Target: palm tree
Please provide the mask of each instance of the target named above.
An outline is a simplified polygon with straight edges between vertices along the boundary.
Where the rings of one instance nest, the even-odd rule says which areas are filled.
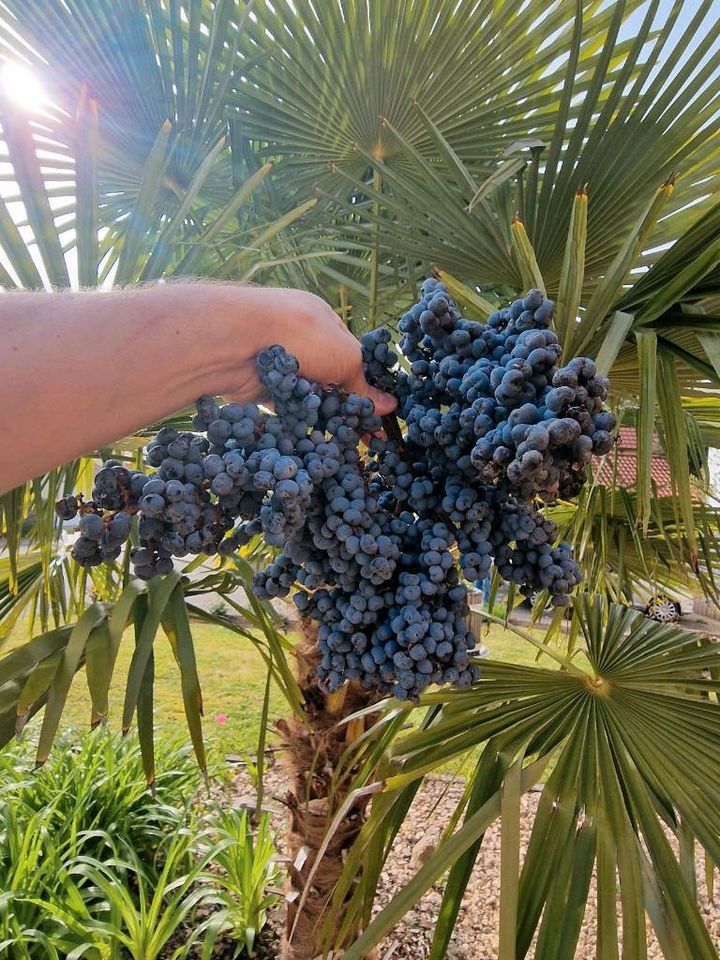
[[[304,176],[331,205],[339,251],[334,271],[347,262],[357,280],[358,251],[366,251],[367,313],[371,324],[379,312],[380,270],[393,267],[411,283],[419,267],[436,267],[473,316],[483,320],[501,293],[508,299],[524,286],[539,285],[560,301],[559,327],[566,352],[591,352],[610,375],[618,404],[639,428],[640,465],[636,497],[618,492],[609,504],[594,487],[575,509],[562,507],[592,587],[628,597],[636,585],[657,579],[687,583],[700,572],[706,592],[713,594],[717,512],[692,506],[688,452],[697,440],[711,443],[717,427],[717,265],[720,253],[713,159],[718,139],[714,84],[703,85],[706,73],[717,65],[717,52],[700,68],[718,35],[718,22],[707,23],[708,4],[701,5],[680,45],[669,40],[681,6],[677,4],[651,40],[658,5],[651,3],[635,36],[623,44],[618,41],[627,7],[612,4],[602,25],[584,20],[581,6],[561,5],[554,12],[567,17],[561,43],[569,51],[560,96],[554,74],[540,61],[532,87],[497,69],[500,88],[483,85],[498,63],[511,64],[519,32],[492,50],[498,60],[467,57],[466,68],[451,76],[455,61],[444,58],[436,71],[426,69],[434,50],[423,28],[429,11],[415,6],[400,40],[386,21],[398,12],[368,1],[321,23],[310,5],[258,12],[258,26],[278,38],[273,57],[261,64],[238,97],[238,111],[269,152],[291,159],[293,176]],[[662,504],[652,495],[650,460],[655,426],[660,426],[676,483],[675,496]],[[368,858],[379,867],[410,801],[404,792],[394,819],[381,801],[373,806],[380,838]],[[502,4],[473,21],[488,42],[508,20]],[[453,50],[452,29],[471,11],[460,3],[436,29]],[[367,922],[377,870],[365,879],[361,922]],[[683,48],[697,38],[697,59],[680,67]],[[355,72],[344,58],[361,58],[364,69]],[[462,26],[470,47],[474,36],[468,19]],[[391,58],[398,44],[414,56]],[[349,83],[337,85],[330,62]],[[371,942],[366,936],[351,951],[356,955]],[[532,3],[524,10],[530,21],[538,12]],[[487,752],[488,765],[496,755],[496,743]],[[388,913],[397,918],[408,900]],[[447,914],[450,926],[458,903]]]
[[[592,352],[612,378],[617,403],[638,425],[641,463],[637,497],[618,495],[611,506],[594,487],[579,504],[558,507],[578,544],[590,587],[620,598],[661,569],[680,581],[703,560],[706,590],[712,595],[718,513],[692,506],[688,464],[718,436],[719,209],[715,204],[719,25],[705,0],[680,40],[671,35],[681,3],[659,24],[654,0],[633,30],[627,26],[639,3],[502,3],[345,2],[319,7],[301,0],[245,5],[238,0],[6,2],[1,37],[44,81],[53,105],[31,121],[3,99],[0,118],[10,163],[0,221],[3,285],[34,288],[78,282],[87,285],[197,274],[304,284],[327,292],[359,330],[408,301],[418,275],[437,267],[471,316],[482,317],[500,299],[536,282],[559,300],[558,328],[567,350]],[[515,865],[503,890],[502,957],[524,955],[542,912],[551,919],[567,906],[570,887],[584,901],[589,864],[596,855],[604,881],[603,958],[618,955],[609,930],[616,861],[634,957],[642,956],[639,916],[647,908],[668,956],[711,956],[691,895],[673,890],[678,874],[657,831],[658,811],[688,845],[695,836],[716,860],[718,824],[699,783],[660,785],[651,765],[679,774],[671,739],[690,729],[711,790],[718,773],[712,697],[715,649],[677,632],[634,623],[630,614],[599,601],[580,605],[573,629],[586,670],[543,645],[562,671],[494,664],[472,692],[430,694],[417,732],[400,740],[408,710],[363,700],[356,689],[325,699],[314,683],[312,643],[299,651],[297,679],[271,609],[250,598],[230,627],[257,640],[293,711],[283,730],[297,757],[291,787],[294,902],[287,919],[286,957],[316,957],[322,942],[355,942],[347,956],[360,956],[455,859],[433,955],[443,957],[480,839],[490,820],[502,812]],[[126,728],[137,717],[148,779],[152,780],[152,649],[161,624],[177,653],[190,732],[202,764],[199,687],[188,614],[202,615],[191,594],[248,583],[254,554],[190,584],[177,574],[147,588],[130,579],[127,566],[93,575],[91,604],[86,576],[57,554],[58,531],[50,507],[58,492],[90,483],[91,463],[86,458],[1,498],[2,527],[8,546],[0,589],[0,632],[27,612],[42,632],[0,662],[0,735],[3,740],[45,705],[39,759],[49,750],[74,671],[86,667],[96,721],[105,715],[114,657],[126,623],[135,623],[135,645],[122,720]],[[378,871],[423,777],[452,756],[485,745],[445,842],[409,888],[366,930]],[[520,794],[556,754],[539,832],[562,828],[576,843],[551,876],[538,879],[532,857],[519,880],[513,834]],[[649,473],[652,433],[659,424],[678,488],[665,504],[654,503]],[[546,919],[542,956],[572,956],[579,907],[560,947]],[[647,708],[660,722],[653,738],[641,723],[620,742],[618,728]],[[117,443],[122,456],[137,456],[142,436]],[[600,781],[608,803],[592,805]],[[600,558],[582,547],[597,536]],[[557,807],[571,811],[557,828]]]

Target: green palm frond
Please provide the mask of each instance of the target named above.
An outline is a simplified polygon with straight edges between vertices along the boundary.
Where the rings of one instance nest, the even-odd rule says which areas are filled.
[[[370,920],[370,894],[395,830],[425,774],[478,748],[484,748],[447,832],[420,871],[373,920],[344,956],[357,960],[390,929],[400,916],[449,869],[430,957],[440,960],[445,954],[467,882],[487,827],[502,814],[502,891],[500,929],[501,957],[524,958],[536,936],[535,957],[541,960],[574,957],[593,869],[598,875],[598,956],[618,956],[619,914],[622,918],[624,954],[633,958],[646,955],[646,914],[668,960],[717,957],[692,888],[687,882],[683,856],[673,849],[671,838],[697,839],[715,865],[720,861],[720,816],[713,798],[720,775],[717,645],[673,626],[654,624],[624,607],[585,597],[577,607],[583,643],[561,669],[483,661],[484,678],[470,691],[433,693],[423,700],[432,710],[428,723],[395,741],[388,764],[379,771],[387,787],[374,803],[372,815],[346,868],[346,880],[362,863],[364,874],[354,908]],[[517,841],[520,794],[534,784],[549,761],[553,764],[540,798],[527,851],[521,864]]]
[[[235,77],[238,45],[249,6],[239,0],[220,0],[214,3],[164,4],[149,2],[90,0],[69,6],[37,0],[28,3],[8,1],[0,28],[6,47],[24,59],[41,81],[54,108],[44,120],[48,133],[60,146],[62,167],[71,167],[75,154],[72,142],[65,137],[64,117],[74,116],[82,89],[98,106],[100,181],[100,198],[106,223],[128,212],[141,187],[145,162],[164,123],[169,121],[177,147],[163,175],[163,189],[168,196],[186,190],[211,147],[224,133],[227,92]],[[225,191],[221,181],[211,181],[207,185],[208,196]]]
[[[586,271],[586,293],[595,287],[628,236],[637,229],[660,184],[677,175],[682,189],[664,191],[661,222],[644,225],[651,231],[635,254],[643,267],[652,262],[651,248],[671,241],[694,221],[716,187],[718,128],[714,105],[719,80],[704,81],[717,65],[718,23],[709,0],[704,0],[679,38],[674,31],[683,4],[661,13],[657,1],[647,5],[629,40],[625,24],[639,5],[616,1],[601,8],[577,3],[558,3],[550,12],[531,2],[515,13],[509,30],[507,5],[461,3],[439,12],[423,4],[404,5],[400,12],[391,5],[368,1],[341,5],[320,19],[311,4],[262,5],[247,33],[252,49],[266,54],[236,94],[245,132],[291,162],[293,181],[304,175],[323,192],[352,199],[353,210],[362,197],[391,215],[382,244],[386,255],[404,254],[426,264],[435,263],[471,282],[520,284],[517,268],[507,251],[508,223],[493,224],[517,213],[525,222],[549,290],[557,292],[572,198],[578,189],[589,183]],[[372,171],[381,176],[384,198],[372,186]],[[687,46],[697,46],[697,56],[682,58]],[[543,28],[524,29],[543,14]],[[357,233],[350,221],[348,235]]]
[[[241,151],[232,151],[227,115],[228,96],[241,60],[237,48],[246,26],[247,5],[236,0],[187,5],[124,1],[120,4],[88,2],[67,7],[42,2],[5,4],[7,15],[0,22],[0,34],[17,59],[25,59],[44,84],[50,106],[31,118],[4,96],[0,100],[0,113],[8,163],[1,178],[18,189],[7,193],[0,208],[0,245],[9,262],[6,282],[30,288],[49,282],[63,287],[74,278],[66,255],[78,246],[78,273],[84,286],[113,277],[120,283],[171,275],[216,275],[244,279],[265,261],[270,273],[278,260],[298,260],[314,252],[315,242],[290,256],[280,237],[315,204],[313,198],[294,192],[290,203],[260,212],[252,198],[272,167],[250,165]],[[19,222],[8,214],[8,204],[22,201],[28,218]]]
[[[55,738],[74,674],[84,670],[91,701],[90,726],[107,721],[109,688],[115,671],[116,657],[126,629],[134,627],[135,647],[128,671],[122,722],[125,732],[136,719],[146,775],[150,784],[154,775],[154,721],[152,703],[154,676],[154,649],[162,630],[171,645],[178,667],[188,729],[199,764],[205,770],[205,753],[202,728],[202,698],[189,616],[219,624],[253,643],[266,663],[269,675],[285,697],[291,711],[300,710],[300,694],[289,663],[291,645],[281,630],[271,606],[253,598],[249,588],[257,564],[263,562],[264,550],[249,548],[246,557],[237,557],[233,567],[207,571],[204,576],[189,578],[189,568],[148,584],[133,579],[116,590],[111,603],[86,600],[75,608],[80,615],[73,621],[71,609],[64,611],[64,624],[13,647],[0,661],[0,747],[10,741],[34,715],[45,708],[38,741],[37,764],[44,762]],[[216,615],[197,605],[196,598],[209,593],[222,595],[239,616]],[[24,558],[18,574],[22,591],[27,577],[34,586],[42,580],[41,562]],[[240,606],[230,595],[241,587],[248,596],[248,607]],[[0,592],[0,606],[11,598],[4,583]],[[77,595],[86,595],[84,583]]]
[[[558,90],[565,77],[564,59],[583,5],[565,0],[555,5],[462,2],[442,6],[420,3],[388,4],[378,0],[336,4],[318,11],[308,0],[293,3],[283,0],[277,4],[258,4],[243,41],[243,52],[259,58],[248,81],[234,90],[235,103],[249,135],[291,160],[294,176],[343,190],[342,174],[360,178],[368,166],[366,155],[384,163],[407,167],[407,160],[381,119],[386,117],[420,152],[431,156],[435,150],[434,137],[413,106],[419,102],[432,122],[442,128],[455,149],[472,161],[478,173],[491,174],[497,154],[531,134],[533,140],[549,139],[556,123]],[[586,5],[586,22],[577,53],[577,92],[587,92],[602,54],[603,40],[641,4],[630,2],[606,6]],[[628,58],[627,44],[621,42],[613,52],[622,59]],[[604,103],[608,90],[602,89],[598,99]],[[578,116],[578,106],[572,105],[571,116]]]
[[[673,210],[713,192],[715,129],[693,138],[698,113],[711,119],[716,85],[698,90],[698,72],[677,63],[685,47],[696,38],[710,51],[718,28],[705,1],[679,42],[670,41],[682,4],[661,15],[657,1],[649,5],[629,40],[626,24],[639,5],[617,1],[602,8],[566,1],[548,10],[533,2],[511,12],[507,5],[462,3],[439,11],[425,4],[390,5],[366,0],[360,4],[342,4],[320,16],[310,3],[259,6],[249,24],[242,50],[254,59],[252,73],[233,92],[242,131],[287,164],[285,183],[307,183],[343,202],[334,218],[322,210],[323,225],[334,220],[339,251],[360,242],[370,251],[379,228],[381,260],[398,258],[416,265],[437,264],[472,282],[519,285],[522,279],[508,249],[507,225],[497,225],[489,196],[496,190],[501,222],[516,213],[525,219],[550,289],[557,288],[572,194],[588,180],[599,193],[589,213],[588,284],[595,283],[659,183],[676,171],[686,175],[687,200],[676,199]],[[344,252],[333,266],[317,265],[333,286],[352,288],[363,263]],[[683,224],[663,224],[662,243],[683,229]],[[372,289],[372,256],[365,261],[365,286]],[[673,98],[663,97],[668,77],[673,77]],[[355,215],[364,208],[370,214],[364,227]],[[373,317],[376,307],[372,296],[363,304]],[[644,144],[629,154],[629,144]],[[653,110],[658,99],[667,109]]]
[[[642,531],[636,491],[616,485],[606,486],[589,483],[574,503],[558,503],[548,512],[559,525],[561,537],[573,545],[576,559],[583,573],[583,589],[628,604],[641,601],[659,592],[679,596],[700,593],[719,606],[720,600],[716,578],[720,568],[720,508],[712,501],[707,503],[697,500],[693,505],[694,543],[690,542],[681,516],[671,496],[659,496],[654,488],[648,530]],[[693,562],[693,547],[697,543],[698,563]]]

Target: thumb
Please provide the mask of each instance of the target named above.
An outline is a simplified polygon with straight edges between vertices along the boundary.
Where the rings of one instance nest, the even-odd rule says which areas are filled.
[[[369,397],[373,402],[375,406],[375,413],[381,416],[391,413],[397,406],[397,400],[393,395],[380,390],[368,384],[362,370],[358,370],[344,385],[348,391]]]

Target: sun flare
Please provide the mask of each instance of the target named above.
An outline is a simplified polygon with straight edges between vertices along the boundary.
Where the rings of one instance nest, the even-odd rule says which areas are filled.
[[[0,82],[4,93],[23,109],[29,112],[37,112],[45,106],[47,99],[43,85],[27,66],[13,61],[7,61],[0,70]]]

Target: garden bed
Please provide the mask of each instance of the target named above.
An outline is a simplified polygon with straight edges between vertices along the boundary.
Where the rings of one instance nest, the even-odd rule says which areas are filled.
[[[380,879],[377,895],[376,911],[385,906],[399,889],[410,880],[428,854],[462,794],[464,782],[461,778],[435,777],[426,780],[402,827]],[[460,913],[447,960],[494,960],[497,956],[497,937],[500,895],[500,825],[496,822],[486,833]],[[403,919],[382,943],[379,952],[379,960],[422,960],[428,956],[434,927],[442,897],[443,886],[437,883]],[[704,877],[704,856],[700,851],[695,858],[701,910],[716,950],[720,951],[720,896],[713,903],[708,899]],[[281,838],[284,822],[281,799],[287,789],[281,764],[275,764],[266,773],[266,806],[272,810],[273,824]],[[595,960],[596,902],[593,878],[578,948],[575,960]],[[525,853],[540,792],[530,792],[521,799],[521,857]],[[282,917],[274,915],[264,932],[258,957],[262,960],[275,960]],[[231,796],[236,803],[246,802],[254,790],[249,777],[241,772],[231,782]],[[648,924],[648,960],[663,960],[660,947]]]

